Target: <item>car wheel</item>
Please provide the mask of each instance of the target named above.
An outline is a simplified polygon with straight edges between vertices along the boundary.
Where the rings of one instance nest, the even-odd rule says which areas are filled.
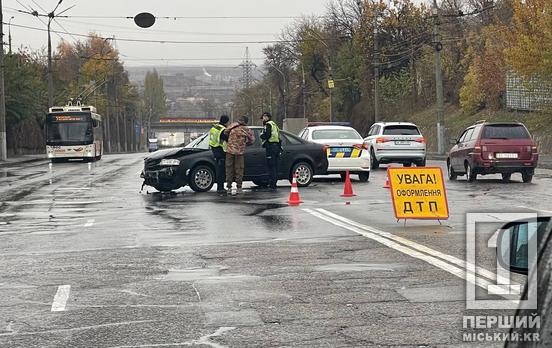
[[[213,186],[215,182],[215,174],[213,169],[208,166],[200,165],[193,169],[190,174],[189,179],[189,185],[193,191],[198,192],[206,192],[210,190]]]
[[[470,164],[468,163],[466,163],[465,167],[466,171],[466,175],[468,183],[469,182],[475,182],[477,178],[477,175]]]
[[[371,172],[365,172],[357,174],[359,175],[359,180],[362,182],[367,182],[369,181],[370,173]]]
[[[370,157],[371,169],[378,169],[380,165],[380,164],[376,158],[373,148],[370,151]]]
[[[310,185],[313,179],[314,173],[311,165],[305,162],[299,162],[293,166],[292,170],[290,174],[290,182],[292,179],[294,174],[297,173],[297,183],[299,187],[306,187]]]
[[[340,175],[342,181],[345,181],[346,179],[346,174],[345,172],[341,172]]]
[[[505,183],[509,183],[511,180],[512,174],[510,173],[503,173],[502,176],[502,181]]]
[[[531,173],[522,173],[522,179],[524,183],[531,183],[533,179],[533,176],[535,176]]]
[[[447,160],[448,177],[450,181],[454,181],[457,180],[458,175],[457,174],[452,167],[450,160],[448,162]]]

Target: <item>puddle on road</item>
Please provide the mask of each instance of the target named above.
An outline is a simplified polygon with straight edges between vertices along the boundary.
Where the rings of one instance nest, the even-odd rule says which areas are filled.
[[[393,264],[387,263],[383,264],[377,263],[362,264],[358,263],[352,263],[348,264],[337,264],[323,265],[314,267],[315,271],[326,272],[355,272],[378,271],[393,271],[406,268],[406,265],[402,264]]]

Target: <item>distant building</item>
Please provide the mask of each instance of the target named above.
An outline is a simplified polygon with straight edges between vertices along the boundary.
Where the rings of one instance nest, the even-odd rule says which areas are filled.
[[[537,111],[546,108],[552,108],[552,81],[544,81],[536,77],[529,80],[526,80],[512,72],[508,72],[506,78],[506,107],[511,110],[528,111]]]

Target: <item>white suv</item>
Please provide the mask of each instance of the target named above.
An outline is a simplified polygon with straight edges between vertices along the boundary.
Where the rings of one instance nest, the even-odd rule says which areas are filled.
[[[352,174],[358,174],[360,181],[365,182],[369,180],[370,172],[370,158],[369,153],[362,137],[356,130],[350,127],[344,126],[322,125],[324,126],[316,126],[308,127],[302,130],[299,135],[303,139],[320,144],[325,145],[329,164],[327,174],[341,174],[342,178],[347,170]]]
[[[394,122],[376,123],[371,127],[368,135],[364,140],[369,149],[371,157],[371,169],[377,169],[380,164],[397,163],[401,163],[406,167],[414,165],[419,166],[426,166],[426,142],[424,138],[416,125],[412,123]]]

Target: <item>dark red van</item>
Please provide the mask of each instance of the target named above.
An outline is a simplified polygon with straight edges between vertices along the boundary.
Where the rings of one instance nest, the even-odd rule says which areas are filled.
[[[462,134],[458,140],[454,140],[455,145],[450,151],[447,162],[449,180],[455,180],[460,175],[466,175],[469,182],[476,181],[477,175],[502,174],[503,181],[509,182],[513,173],[521,173],[523,182],[531,183],[538,160],[538,149],[526,127],[520,123],[490,123],[482,121],[467,128]]]

